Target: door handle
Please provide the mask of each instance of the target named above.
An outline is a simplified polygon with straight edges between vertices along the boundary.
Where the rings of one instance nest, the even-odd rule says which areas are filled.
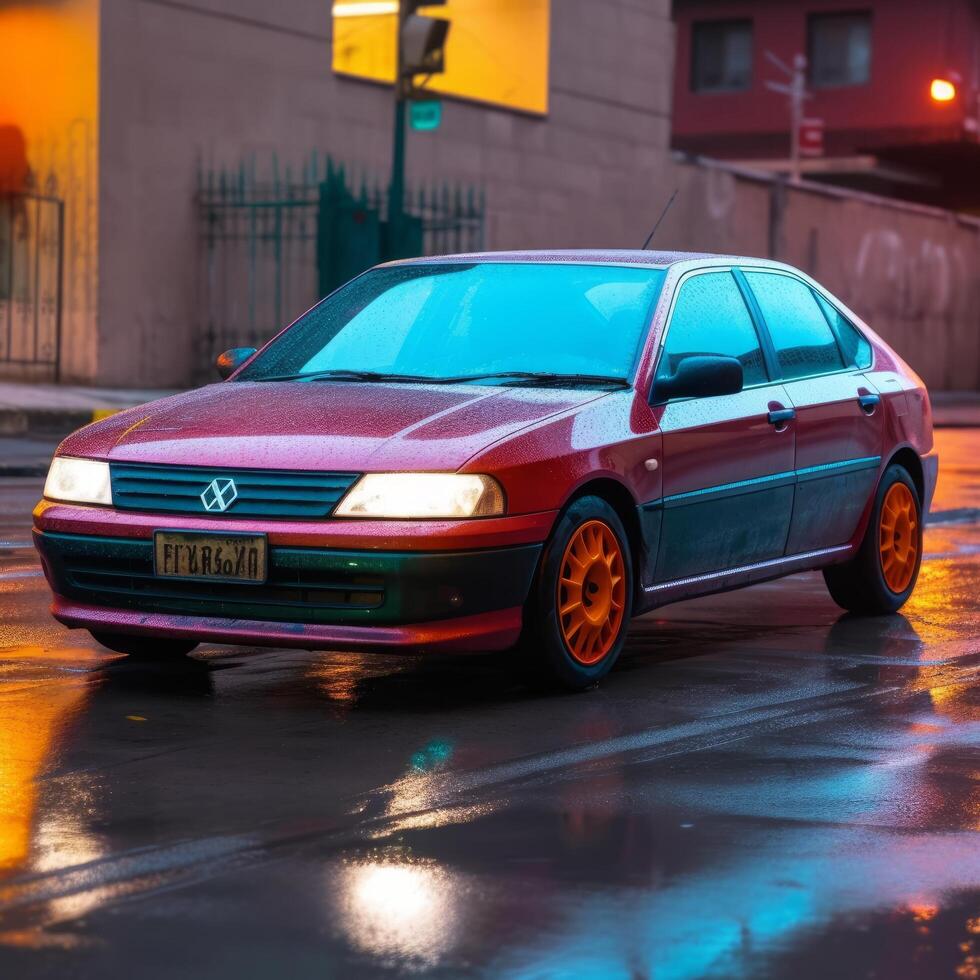
[[[880,403],[880,395],[873,393],[866,393],[858,395],[858,402],[863,412],[868,415],[872,415],[877,407]]]
[[[795,409],[791,408],[782,408],[778,409],[770,410],[768,414],[768,420],[770,424],[776,427],[777,431],[781,431],[786,428],[787,424],[791,421],[795,419],[796,415]]]

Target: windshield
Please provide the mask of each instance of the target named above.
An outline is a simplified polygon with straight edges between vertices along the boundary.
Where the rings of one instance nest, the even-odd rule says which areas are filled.
[[[512,263],[437,264],[433,263],[375,269],[347,284],[302,317],[266,348],[236,379],[254,381],[338,376],[343,380],[383,380],[390,374],[400,380],[488,381],[488,376],[524,375],[523,383],[536,383],[535,375],[587,375],[580,381],[593,384],[606,378],[623,383],[630,375],[664,277],[664,270],[613,266]]]

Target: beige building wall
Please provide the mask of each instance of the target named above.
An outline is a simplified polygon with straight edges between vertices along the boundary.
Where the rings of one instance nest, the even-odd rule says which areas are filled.
[[[196,371],[194,333],[199,321],[199,253],[193,201],[197,163],[235,165],[254,154],[258,167],[267,166],[273,156],[298,168],[313,147],[384,177],[389,166],[393,108],[390,88],[335,76],[331,70],[330,2],[319,0],[102,0],[100,233],[102,269],[98,381],[108,384],[171,385],[185,383]],[[673,36],[668,0],[552,0],[550,112],[545,118],[446,99],[442,127],[433,134],[409,134],[408,175],[457,179],[486,187],[489,246],[640,245],[667,193],[670,88]]]
[[[64,361],[67,377],[106,384],[159,386],[184,385],[201,374],[202,257],[194,198],[198,166],[293,164],[295,173],[313,148],[384,178],[389,166],[392,106],[389,88],[332,74],[330,0],[63,0],[48,4],[0,2],[0,37],[17,58],[0,58],[0,116],[23,125],[37,172],[54,174],[69,203]],[[408,176],[458,180],[486,188],[488,247],[639,246],[674,188],[680,193],[657,237],[657,247],[779,256],[812,272],[871,322],[934,387],[980,389],[980,249],[977,224],[956,216],[813,189],[789,192],[777,201],[770,184],[715,167],[679,164],[668,153],[673,47],[669,0],[552,0],[549,111],[545,117],[445,99],[443,126],[435,133],[409,135]],[[35,103],[25,94],[36,73],[45,79]]]

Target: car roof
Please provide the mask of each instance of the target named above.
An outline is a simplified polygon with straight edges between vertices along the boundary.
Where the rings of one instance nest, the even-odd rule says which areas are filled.
[[[428,263],[482,262],[568,264],[628,264],[664,268],[680,263],[701,260],[724,260],[732,262],[758,263],[759,259],[722,254],[678,251],[661,251],[634,249],[570,249],[566,250],[523,250],[472,252],[398,260],[385,265]]]

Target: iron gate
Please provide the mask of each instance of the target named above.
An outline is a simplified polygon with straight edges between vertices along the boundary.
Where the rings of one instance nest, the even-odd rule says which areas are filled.
[[[387,220],[387,191],[365,175],[355,178],[329,160],[321,167],[313,157],[296,180],[287,168],[280,179],[275,167],[271,179],[257,180],[252,169],[202,171],[197,194],[199,230],[203,253],[201,294],[203,298],[198,363],[206,371],[219,352],[234,346],[257,346],[340,284],[379,261],[409,255],[481,250],[484,243],[484,197],[472,188],[446,184],[413,187],[406,190],[405,217],[395,233]]]
[[[37,367],[57,381],[60,373],[64,236],[64,202],[58,198],[32,193],[0,194],[0,369],[10,365],[26,368]]]

